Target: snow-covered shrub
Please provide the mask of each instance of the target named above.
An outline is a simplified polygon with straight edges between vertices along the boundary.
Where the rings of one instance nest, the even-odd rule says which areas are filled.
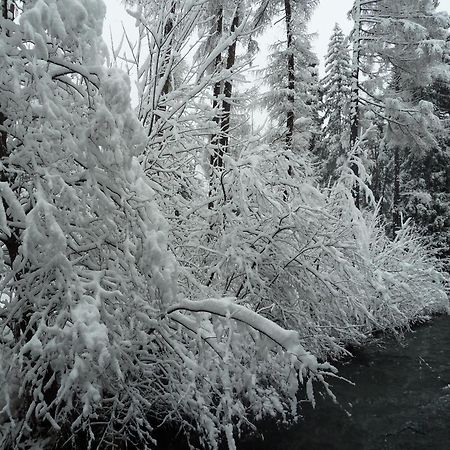
[[[26,2],[18,19],[0,18],[0,160],[0,238],[2,243],[0,329],[0,448],[76,448],[153,445],[153,426],[173,422],[188,432],[199,430],[204,445],[215,449],[224,435],[232,449],[234,432],[256,415],[296,415],[295,399],[301,382],[306,384],[306,396],[313,402],[312,379],[324,382],[324,374],[334,371],[328,364],[320,364],[301,344],[298,332],[285,330],[255,312],[228,299],[212,298],[200,301],[187,290],[178,290],[178,264],[168,247],[168,225],[157,206],[156,195],[138,161],[145,145],[144,132],[130,108],[128,79],[120,71],[103,69],[101,31],[105,5],[99,0],[39,0]]]
[[[407,223],[392,242],[387,236],[376,208],[361,212],[355,206],[352,195],[353,171],[345,168],[340,180],[329,190],[322,192],[313,186],[309,160],[291,155],[287,159],[284,150],[266,146],[252,145],[237,159],[228,158],[224,184],[226,195],[221,207],[211,212],[206,206],[198,207],[196,217],[187,216],[185,223],[186,230],[199,230],[173,242],[182,265],[182,289],[194,296],[221,294],[236,297],[238,302],[285,326],[299,331],[303,345],[324,357],[345,352],[345,344],[362,342],[375,330],[394,330],[430,313],[448,309],[444,275],[440,272],[438,263]],[[297,176],[288,177],[288,164]],[[209,239],[201,239],[208,232]],[[286,191],[290,197],[285,201]]]

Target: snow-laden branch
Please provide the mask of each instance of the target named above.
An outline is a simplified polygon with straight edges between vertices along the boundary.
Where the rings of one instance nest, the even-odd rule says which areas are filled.
[[[289,353],[296,357],[300,363],[300,371],[304,374],[310,372],[317,375],[322,370],[327,370],[334,374],[337,370],[328,363],[319,363],[316,357],[309,352],[301,345],[299,333],[296,331],[284,329],[271,320],[266,318],[244,306],[236,304],[233,298],[228,297],[220,299],[208,299],[197,301],[184,300],[168,309],[166,314],[170,315],[178,311],[201,312],[209,313],[218,316],[230,318],[243,323],[256,330],[269,338]]]
[[[64,59],[57,57],[48,58],[48,62],[65,69],[59,72],[55,71],[54,72],[50,72],[52,77],[54,77],[69,73],[77,73],[83,77],[87,80],[98,89],[99,85],[100,71],[96,68],[89,68],[80,64],[76,64]]]

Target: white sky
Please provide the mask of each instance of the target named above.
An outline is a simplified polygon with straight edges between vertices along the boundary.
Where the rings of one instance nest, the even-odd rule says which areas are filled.
[[[314,50],[322,62],[326,53],[329,39],[335,23],[339,23],[344,32],[348,32],[351,27],[351,22],[347,20],[347,14],[353,5],[353,0],[321,0],[310,23],[310,32],[317,33],[317,37],[314,41]],[[122,21],[127,30],[131,31],[134,27],[134,20],[129,17],[123,8],[121,0],[104,0],[107,7],[107,15],[104,30],[104,37],[108,44],[110,43],[110,29],[112,30],[114,42],[118,42],[122,34]],[[440,10],[444,10],[450,13],[450,0],[440,0]],[[268,42],[272,36],[269,31],[268,36]],[[262,42],[262,47],[266,47],[266,42]],[[256,62],[262,64],[262,59]],[[274,36],[275,41],[278,36]]]

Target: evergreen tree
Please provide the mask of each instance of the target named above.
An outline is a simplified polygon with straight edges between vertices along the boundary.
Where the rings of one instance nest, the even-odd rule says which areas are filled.
[[[316,3],[312,1],[298,1],[286,0],[282,5],[285,22],[285,33],[286,39],[275,44],[266,73],[266,81],[271,89],[264,98],[271,119],[277,124],[282,132],[287,152],[296,151],[310,151],[314,136],[317,132],[315,125],[317,102],[317,69],[318,61],[311,48],[311,37],[307,32],[307,22]]]
[[[437,136],[435,144],[415,152],[413,157],[407,159],[404,166],[404,192],[402,200],[405,215],[413,218],[416,224],[420,226],[423,233],[430,238],[430,243],[436,250],[445,263],[448,271],[450,267],[450,168],[450,136],[449,117],[450,109],[448,81],[448,76],[444,72],[418,94],[421,98],[434,104],[442,125],[441,133]]]
[[[325,63],[325,76],[321,81],[321,89],[323,109],[322,110],[324,123],[321,142],[318,153],[322,166],[322,176],[325,183],[338,177],[336,170],[343,162],[348,153],[349,137],[349,117],[351,74],[349,50],[347,40],[338,24],[336,24],[329,42]]]

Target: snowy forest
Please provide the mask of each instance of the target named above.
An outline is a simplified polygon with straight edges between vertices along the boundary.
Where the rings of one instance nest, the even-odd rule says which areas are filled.
[[[125,30],[117,30],[112,52],[102,38],[106,0],[0,0],[0,267],[0,449],[157,449],[160,434],[173,429],[193,448],[234,450],[238,436],[255,431],[263,420],[296,422],[305,401],[314,405],[319,394],[336,403],[332,385],[340,376],[333,363],[379,332],[398,334],[435,314],[449,314],[448,284],[450,230],[450,17],[435,0],[355,0],[349,15],[354,27],[348,36],[336,24],[325,61],[325,76],[320,76],[308,24],[318,0],[124,0],[139,35],[133,40]],[[254,62],[262,35],[272,36],[271,52],[260,74],[264,79],[264,93],[254,86]],[[252,114],[261,110],[265,120],[255,125]],[[269,34],[274,23],[282,33]]]

